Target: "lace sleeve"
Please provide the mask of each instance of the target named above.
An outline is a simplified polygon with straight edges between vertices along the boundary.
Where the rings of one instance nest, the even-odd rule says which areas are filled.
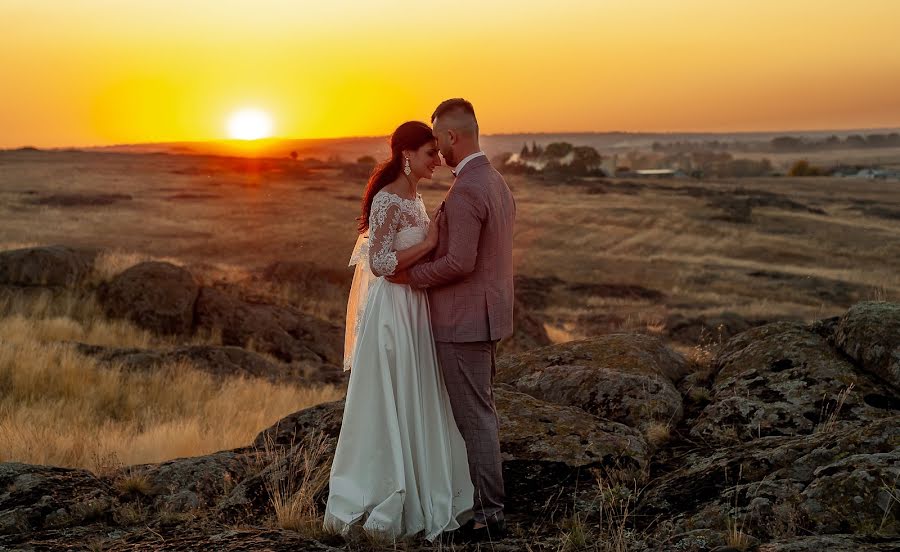
[[[396,202],[392,202],[386,194],[379,194],[374,198],[371,208],[369,223],[369,263],[373,274],[380,277],[393,275],[398,262],[393,246],[394,238],[401,216],[400,206]]]

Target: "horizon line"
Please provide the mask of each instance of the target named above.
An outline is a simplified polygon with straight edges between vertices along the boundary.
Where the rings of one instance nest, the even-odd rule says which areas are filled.
[[[533,136],[560,135],[643,135],[647,136],[686,135],[765,135],[782,133],[786,135],[795,134],[868,132],[877,131],[889,131],[900,132],[900,127],[884,126],[886,127],[861,127],[814,129],[786,129],[743,131],[681,131],[677,130],[659,131],[634,131],[620,130],[598,131],[527,131],[488,133],[481,134],[481,137],[499,137],[524,135]],[[142,142],[130,142],[84,145],[37,146],[29,144],[6,147],[0,147],[0,151],[13,151],[27,149],[45,150],[98,149],[104,148],[190,144],[229,143],[249,145],[270,142],[286,142],[384,139],[391,134],[382,135],[357,135],[297,138],[293,137],[271,137],[252,140],[245,140],[229,138],[190,140],[165,140]]]

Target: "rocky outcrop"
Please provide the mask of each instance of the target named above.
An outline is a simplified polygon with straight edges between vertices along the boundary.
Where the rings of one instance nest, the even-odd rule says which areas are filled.
[[[723,345],[709,365],[687,361],[657,337],[637,334],[615,334],[534,349],[498,359],[495,387],[508,514],[514,533],[491,547],[503,551],[576,549],[559,534],[581,518],[587,544],[613,541],[597,529],[617,515],[615,504],[629,505],[622,532],[628,536],[628,549],[703,552],[732,550],[736,534],[751,551],[900,550],[900,401],[896,379],[900,305],[874,302],[856,305],[843,316],[809,325],[783,321],[742,331]],[[311,442],[322,444],[311,468],[327,474],[340,430],[345,402],[335,401],[293,413],[263,431],[246,447],[195,457],[126,467],[105,476],[81,470],[0,462],[0,550],[56,550],[79,546],[107,550],[348,550],[342,538],[273,528],[272,480],[301,465]],[[343,338],[339,329],[292,309],[254,301],[222,287],[200,289],[192,305],[189,329],[221,330],[226,346],[184,346],[163,350],[116,349],[74,344],[83,354],[136,371],[187,363],[215,375],[279,378],[301,366],[337,366]],[[273,266],[271,279],[292,278],[309,267]],[[663,424],[673,433],[662,447],[647,431]],[[283,365],[239,347],[251,345],[291,364]],[[323,506],[328,488],[316,487],[316,505]],[[701,385],[706,398],[681,400]],[[39,285],[22,290],[70,290]],[[406,550],[430,550],[431,546],[410,544]]]
[[[685,457],[679,468],[661,478],[643,495],[637,515],[641,520],[662,516],[668,519],[668,531],[676,533],[699,529],[726,531],[730,523],[742,527],[743,531],[764,541],[803,534],[868,533],[897,534],[900,509],[891,506],[891,492],[896,497],[898,479],[900,475],[900,415],[873,422],[861,428],[850,428],[835,432],[793,437],[766,437],[733,447],[693,452]]]
[[[60,245],[19,249],[0,252],[0,284],[15,286],[40,286],[73,288],[83,283],[91,272],[97,252],[92,250],[77,249]]]
[[[192,331],[194,315],[194,304],[198,297],[199,286],[193,276],[185,269],[165,262],[144,262],[131,267],[117,275],[107,284],[103,285],[99,291],[99,297],[108,317],[127,319],[140,327],[161,335],[189,335]]]
[[[583,484],[591,479],[591,470],[615,470],[618,476],[644,481],[650,458],[649,448],[640,433],[622,424],[597,418],[575,408],[547,403],[502,385],[494,392],[500,420],[500,439],[507,493],[517,498],[510,506],[510,512],[526,512],[545,508],[548,500],[557,495],[573,492],[579,481]],[[253,446],[260,448],[279,446],[293,447],[293,457],[312,435],[325,436],[325,451],[320,460],[330,466],[339,433],[344,401],[336,401],[301,411],[283,419],[257,436]],[[247,512],[265,513],[270,506],[265,484],[269,472],[263,472],[237,486],[219,509],[227,519],[238,519]]]
[[[513,386],[518,390],[545,401],[579,408],[589,413],[637,428],[645,429],[654,424],[675,424],[682,417],[682,397],[673,384],[685,375],[687,367],[684,357],[667,347],[659,338],[638,334],[611,334],[597,338],[555,345],[504,358],[498,364],[498,379]]]
[[[739,335],[725,344],[715,359],[711,402],[703,409],[690,434],[711,444],[726,444],[775,435],[802,435],[821,430],[831,421],[836,425],[864,424],[896,413],[896,407],[889,408],[893,390],[861,373],[820,336],[803,325],[789,322],[781,322],[753,329]]]

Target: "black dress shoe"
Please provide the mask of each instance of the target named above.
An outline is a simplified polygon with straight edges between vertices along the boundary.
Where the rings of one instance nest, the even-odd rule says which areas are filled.
[[[468,528],[466,532],[459,536],[464,540],[454,540],[454,542],[461,543],[475,543],[500,540],[506,536],[507,529],[505,520],[501,519],[493,522],[489,522],[485,527],[478,528],[474,528],[474,523]]]
[[[465,540],[474,527],[474,520],[470,519],[470,520],[458,528],[458,529],[441,533],[438,538],[442,544],[462,543],[467,541]]]

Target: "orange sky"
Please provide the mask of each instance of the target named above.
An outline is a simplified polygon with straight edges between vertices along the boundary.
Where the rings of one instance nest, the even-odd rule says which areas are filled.
[[[576,131],[718,131],[900,127],[900,0],[522,0],[518,1],[338,0],[0,0],[0,147],[88,145],[225,138],[228,115],[247,106],[270,112],[278,136],[302,138],[387,134],[404,119],[427,119],[436,104],[446,97],[463,96],[474,102],[485,133]]]

